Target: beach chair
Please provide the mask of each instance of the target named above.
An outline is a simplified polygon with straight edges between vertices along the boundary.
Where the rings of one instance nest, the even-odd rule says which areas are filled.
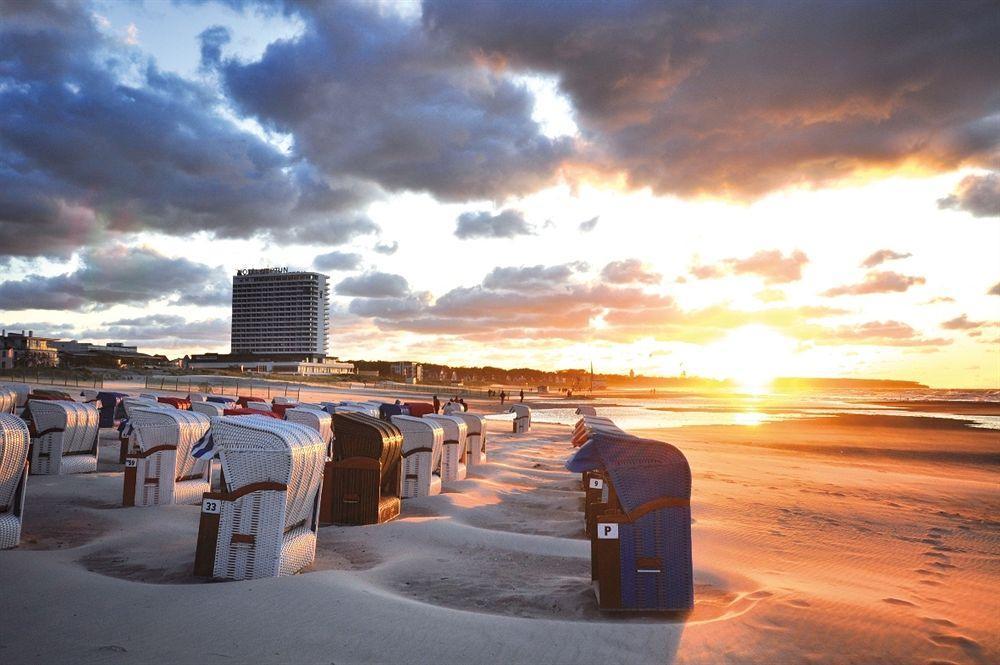
[[[197,402],[206,402],[208,396],[204,393],[196,392],[192,392],[187,397],[188,401],[192,403],[192,405]]]
[[[211,422],[207,416],[187,410],[155,408],[135,408],[130,419],[136,444],[135,451],[126,455],[123,496],[123,506],[142,506],[198,503],[203,493],[211,490],[211,458],[197,459],[191,456],[192,449],[208,431]]]
[[[596,408],[589,406],[579,406],[575,411],[575,415],[592,416],[596,416]]]
[[[467,437],[468,427],[463,419],[457,415],[442,415],[430,414],[422,417],[440,425],[444,431],[443,449],[441,467],[441,476],[443,482],[463,480],[467,474]]]
[[[298,405],[284,411],[285,420],[308,426],[317,431],[325,443],[329,444],[333,437],[332,416],[324,411],[320,409]]]
[[[12,415],[19,411],[17,410],[18,394],[14,389],[0,386],[0,414],[10,414]]]
[[[273,404],[279,404],[294,405],[298,404],[298,400],[294,398],[282,396],[276,396],[272,399]]]
[[[158,402],[169,405],[180,410],[190,410],[191,406],[191,403],[188,399],[184,398],[168,396],[160,396],[156,398]]]
[[[259,410],[251,408],[225,408],[222,413],[226,416],[257,416],[281,420],[281,418],[276,414],[269,410]]]
[[[247,400],[243,408],[254,411],[267,412],[272,413],[272,406],[270,403],[256,400]]]
[[[393,415],[403,415],[403,406],[399,404],[382,403],[379,407],[379,412],[378,417],[383,420],[389,421]]]
[[[239,580],[293,574],[314,561],[318,526],[318,504],[322,482],[326,447],[315,430],[294,423],[261,417],[224,417],[214,420],[211,429],[213,451],[220,459],[224,484],[220,491],[203,493],[194,574],[201,576]]]
[[[419,417],[425,415],[434,413],[434,407],[432,403],[407,402],[402,405],[410,416]]]
[[[13,382],[0,382],[0,388],[12,390],[16,393],[16,404],[14,412],[15,415],[20,415],[27,404],[28,395],[32,392],[30,387],[27,383]]]
[[[218,395],[210,395],[212,394],[206,396],[206,401],[214,403],[227,404],[234,403],[236,400],[232,398],[224,396]]]
[[[132,410],[140,407],[145,408],[161,408],[166,409],[174,407],[159,402],[154,399],[139,397],[131,397],[127,396],[122,398],[116,413],[119,423],[118,427],[120,447],[119,452],[119,463],[124,465],[127,454],[133,450],[132,441],[132,429],[129,424]]]
[[[99,427],[99,414],[95,406],[71,401],[29,399],[27,410],[32,437],[31,474],[63,474],[95,472],[97,468]]]
[[[191,402],[191,411],[210,417],[224,416],[225,406],[220,403],[206,401],[202,402],[196,401]]]
[[[693,571],[691,551],[691,517],[690,508],[691,474],[687,461],[679,450],[667,443],[635,438],[631,441],[598,433],[575,453],[566,466],[571,472],[598,469],[604,472],[609,493],[608,505],[596,517],[595,532],[591,539],[592,575],[600,609],[611,610],[681,611],[693,608]]]
[[[28,458],[30,443],[30,434],[27,424],[19,417],[6,413],[0,413],[0,549],[8,549],[18,546],[20,537],[26,486],[29,467]]]
[[[401,457],[402,461],[402,485],[401,494],[402,498],[414,498],[439,494],[441,490],[441,461],[443,449],[444,431],[440,425],[428,419],[402,415],[392,416],[391,422],[401,431],[403,438]]]
[[[95,404],[96,408],[100,409],[100,404],[99,393],[97,390],[89,389],[82,389],[80,393],[80,397],[79,401],[83,403]]]
[[[530,431],[531,423],[531,409],[527,405],[521,404],[515,404],[510,407],[509,412],[515,414],[513,422],[513,433],[526,433]]]
[[[467,465],[472,466],[486,464],[487,460],[486,446],[487,444],[487,420],[480,415],[465,412],[453,414],[465,422],[467,426]]]
[[[361,413],[336,413],[333,417],[334,438],[333,459],[327,462],[321,511],[321,523],[361,525],[382,523],[395,518],[400,513],[402,433],[395,425]]]

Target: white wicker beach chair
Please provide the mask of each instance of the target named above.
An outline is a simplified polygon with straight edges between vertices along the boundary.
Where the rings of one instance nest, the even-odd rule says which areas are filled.
[[[168,405],[158,402],[155,398],[151,399],[146,397],[124,397],[121,402],[122,409],[125,417],[119,429],[120,450],[119,459],[119,463],[125,464],[125,459],[127,454],[135,450],[132,432],[132,428],[129,423],[133,410],[140,408],[173,408]]]
[[[193,412],[212,417],[224,415],[225,405],[221,404],[222,403],[191,401],[191,409]]]
[[[28,469],[27,459],[30,441],[30,434],[26,423],[18,417],[4,412],[0,417],[0,550],[18,546],[20,536]]]
[[[287,421],[305,425],[314,429],[318,432],[325,443],[329,443],[332,438],[333,434],[332,418],[330,414],[320,409],[299,405],[285,411],[285,418]]]
[[[82,389],[80,395],[82,399],[78,400],[84,403],[93,403],[98,401],[99,397],[99,391],[91,389]]]
[[[16,391],[11,388],[0,386],[0,414],[15,414],[17,411],[17,406],[18,396]]]
[[[207,395],[203,393],[197,392],[190,392],[187,398],[189,402],[193,404],[199,402],[207,402]]]
[[[224,416],[213,421],[214,450],[218,451],[225,483],[221,491],[204,493],[195,569],[195,574],[238,580],[292,574],[314,561],[320,494],[327,446],[315,430],[298,424],[269,418]]]
[[[192,447],[208,432],[210,421],[207,416],[192,411],[158,408],[133,408],[131,422],[137,449],[126,457],[123,496],[123,506],[142,506],[199,503],[203,493],[211,490],[211,458],[197,459],[191,456]]]
[[[467,476],[466,453],[468,428],[464,420],[456,415],[443,415],[429,414],[422,417],[440,425],[444,431],[443,449],[441,467],[441,475],[443,483],[463,479]]]
[[[487,420],[480,415],[465,412],[453,414],[465,422],[467,426],[467,450],[468,452],[467,463],[470,467],[487,463],[487,455],[486,451],[487,439]]]
[[[159,396],[155,393],[151,393],[145,392],[147,393],[140,393],[139,398],[146,399],[154,401],[158,401]]]
[[[529,406],[522,404],[515,404],[510,407],[509,412],[514,413],[513,430],[514,433],[526,433],[530,431],[531,423],[531,410]]]
[[[589,406],[581,406],[576,409],[575,414],[583,416],[596,416],[596,408]]]
[[[274,404],[298,404],[298,399],[282,396],[276,396],[272,399]]]
[[[391,416],[391,422],[403,433],[402,458],[402,483],[401,498],[412,498],[439,494],[441,490],[441,461],[443,453],[444,430],[441,425],[428,419],[402,415]]]
[[[271,404],[261,401],[247,401],[245,408],[257,411],[265,411],[269,412],[272,411]]]
[[[0,388],[12,390],[16,393],[16,404],[14,412],[18,416],[26,406],[28,397],[31,391],[31,386],[25,383],[13,382],[4,382],[0,384]]]
[[[62,474],[94,472],[97,468],[99,425],[99,412],[93,405],[61,400],[30,400],[28,405],[34,430],[30,470],[32,474]]]

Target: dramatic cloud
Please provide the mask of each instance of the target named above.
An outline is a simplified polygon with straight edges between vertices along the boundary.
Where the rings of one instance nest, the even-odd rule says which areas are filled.
[[[455,232],[456,236],[461,239],[484,238],[511,238],[523,235],[530,235],[534,232],[532,228],[526,221],[522,213],[515,210],[504,210],[495,215],[486,211],[464,213],[459,216]]]
[[[199,34],[200,48],[200,52],[201,56],[200,60],[202,68],[207,69],[220,63],[222,47],[231,42],[231,36],[228,29],[223,26],[216,25],[208,28]]]
[[[940,325],[943,329],[952,330],[971,330],[988,325],[988,322],[982,321],[975,321],[969,320],[966,314],[962,314],[962,315],[944,322]]]
[[[92,310],[102,305],[129,304],[144,304],[154,300],[165,299],[184,304],[229,306],[232,283],[224,270],[184,259],[168,257],[148,247],[132,247],[116,244],[81,252],[80,267],[72,272],[54,276],[29,275],[23,279],[0,282],[0,298],[5,310],[34,309],[65,310]]]
[[[761,276],[766,284],[782,284],[800,280],[802,276],[802,269],[810,260],[801,250],[795,250],[787,255],[778,250],[761,250],[746,258],[728,258],[723,260],[720,265],[696,265],[691,268],[691,274],[700,279],[717,279],[729,274],[743,275],[748,274]]]
[[[547,184],[572,147],[568,140],[546,138],[532,117],[534,101],[528,89],[502,72],[483,67],[477,59],[448,49],[440,39],[427,35],[420,24],[376,4],[346,3],[292,4],[305,28],[301,37],[271,43],[259,61],[225,60],[218,69],[228,92],[243,113],[252,115],[266,127],[295,136],[295,152],[332,176],[345,176],[372,181],[388,191],[426,191],[441,199],[464,201],[528,192]]]
[[[588,233],[594,230],[600,219],[599,215],[592,218],[584,221],[579,224],[579,230],[583,232]]]
[[[359,254],[337,251],[333,251],[328,253],[319,255],[314,258],[313,264],[316,269],[322,271],[346,271],[358,269],[361,265],[362,258]]]
[[[81,338],[123,341],[127,343],[131,342],[154,343],[158,347],[188,346],[193,342],[204,344],[221,345],[229,342],[231,323],[228,318],[221,318],[191,321],[177,315],[163,314],[154,314],[146,317],[115,320],[80,333]]]
[[[614,261],[606,265],[601,272],[602,279],[606,282],[617,284],[637,283],[646,284],[658,284],[662,279],[662,275],[648,269],[637,259],[627,259],[629,260]]]
[[[541,265],[516,267],[496,267],[484,278],[482,285],[488,289],[511,291],[534,291],[550,289],[567,284],[575,273],[587,268],[586,264],[573,263],[551,266],[545,266]]]
[[[873,321],[854,326],[845,326],[834,329],[827,329],[817,332],[814,336],[815,341],[826,344],[874,344],[882,346],[911,347],[926,347],[945,346],[951,344],[952,340],[941,338],[927,338],[908,324],[897,321]]]
[[[882,249],[875,252],[865,259],[860,265],[865,268],[873,268],[885,262],[892,260],[899,260],[911,257],[911,253],[901,253],[886,249]]]
[[[299,200],[298,172],[283,154],[252,134],[240,129],[218,112],[223,102],[206,86],[159,71],[154,63],[112,55],[118,47],[100,34],[88,9],[76,3],[7,3],[0,27],[0,200],[0,255],[65,255],[105,230],[125,231],[152,229],[177,234],[206,230],[237,238],[272,229],[276,220],[287,219]]]
[[[375,252],[385,255],[392,255],[396,253],[399,247],[398,241],[394,241],[390,242],[377,243],[374,247]]]
[[[889,167],[915,161],[940,170],[987,162],[998,144],[1000,99],[996,95],[996,35],[1000,33],[1000,16],[992,2],[711,3],[616,2],[508,3],[497,1],[424,0],[424,22],[428,29],[474,56],[518,70],[553,74],[574,107],[576,122],[609,170],[623,170],[633,185],[680,194],[710,193],[752,197],[789,184],[827,182],[872,166]]]
[[[400,275],[374,271],[357,276],[348,277],[336,285],[335,290],[337,295],[371,298],[396,298],[403,297],[409,294],[409,286],[407,280]]]
[[[943,198],[938,200],[938,208],[945,209],[964,210],[976,217],[995,217],[1000,216],[1000,173],[992,172],[985,175],[971,175],[962,179],[955,192]]]
[[[859,295],[881,293],[904,292],[913,286],[926,283],[925,278],[916,276],[908,276],[889,271],[873,271],[866,274],[864,281],[857,284],[840,286],[829,289],[822,294],[826,296]]]

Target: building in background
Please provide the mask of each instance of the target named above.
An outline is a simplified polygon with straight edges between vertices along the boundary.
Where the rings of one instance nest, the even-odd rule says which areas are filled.
[[[58,351],[52,344],[56,339],[43,337],[35,337],[32,330],[16,333],[3,330],[0,334],[0,368],[5,369],[33,367],[54,367],[59,365]]]
[[[354,374],[354,365],[327,355],[327,336],[329,324],[329,289],[327,276],[319,273],[290,271],[286,268],[239,269],[233,279],[231,352],[227,354],[207,353],[186,357],[181,364],[187,370],[213,370],[224,369],[248,372],[297,374],[309,376]]]
[[[231,355],[249,354],[277,358],[284,355],[309,356],[319,359],[326,356],[328,324],[328,290],[327,275],[313,272],[291,272],[286,268],[239,269],[233,279]]]
[[[391,366],[391,373],[395,376],[407,382],[413,383],[417,383],[421,382],[423,378],[422,369],[422,365],[414,362],[404,361],[399,362],[394,362]]]

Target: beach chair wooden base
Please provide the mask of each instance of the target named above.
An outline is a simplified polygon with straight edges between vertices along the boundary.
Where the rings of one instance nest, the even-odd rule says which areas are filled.
[[[381,494],[382,471],[380,461],[364,457],[355,457],[337,461],[326,461],[319,518],[321,525],[366,525],[383,523],[392,520],[400,514],[401,503],[399,495]]]

